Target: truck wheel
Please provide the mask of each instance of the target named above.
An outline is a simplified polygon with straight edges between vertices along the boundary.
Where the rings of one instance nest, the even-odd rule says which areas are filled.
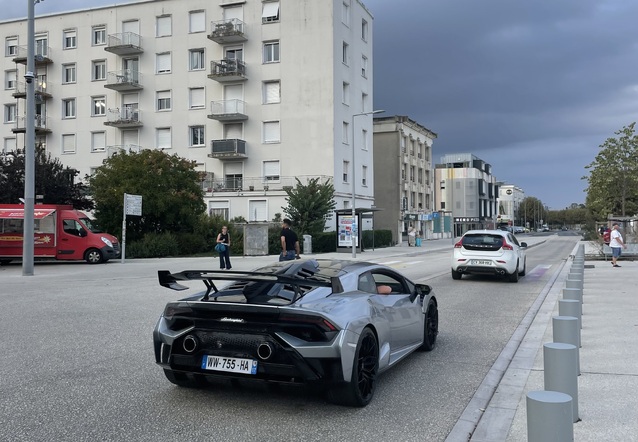
[[[84,257],[87,263],[92,264],[97,264],[103,262],[103,258],[101,252],[97,249],[93,248],[86,251]]]

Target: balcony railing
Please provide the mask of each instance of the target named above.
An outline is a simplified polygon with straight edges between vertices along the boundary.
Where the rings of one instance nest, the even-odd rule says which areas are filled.
[[[249,117],[246,114],[246,104],[244,101],[236,99],[229,100],[213,101],[211,103],[211,112],[208,116],[208,118],[220,121],[234,121],[245,120]]]
[[[243,61],[234,59],[223,59],[218,61],[211,61],[210,73],[207,78],[220,82],[225,82],[245,80],[246,78],[246,69]]]
[[[36,133],[48,133],[52,131],[47,126],[47,120],[46,116],[40,115],[35,115],[34,128]],[[12,130],[13,133],[22,133],[26,132],[26,125],[27,121],[25,115],[17,118],[15,127]]]
[[[139,90],[143,89],[141,82],[142,74],[137,71],[130,69],[126,69],[124,70],[108,72],[107,75],[107,82],[104,87],[118,91],[124,91]]]
[[[50,47],[40,44],[36,43],[34,50],[34,57],[36,65],[48,64],[53,62],[51,58],[51,51]],[[24,45],[22,46],[18,46],[16,55],[13,59],[14,63],[26,64],[27,60],[27,54],[28,46]]]
[[[125,33],[111,34],[107,36],[107,44],[103,50],[119,55],[131,55],[143,53],[141,38],[141,36],[132,32],[123,32]]]
[[[207,36],[211,40],[221,44],[245,42],[247,39],[244,33],[244,23],[238,19],[234,18],[225,20],[211,22],[211,33]]]
[[[231,192],[236,191],[265,193],[266,192],[281,192],[294,187],[297,185],[297,177],[304,185],[311,179],[319,178],[321,182],[332,182],[332,177],[328,176],[272,176],[250,177],[235,177],[222,178],[213,180],[212,177],[201,184],[204,192]]]
[[[119,152],[134,152],[139,153],[143,148],[141,146],[133,144],[125,144],[123,145],[111,145],[106,147],[106,152],[109,157]]]
[[[37,101],[41,102],[49,98],[51,98],[51,94],[47,87],[47,83],[43,81],[36,81],[34,87],[35,97]],[[25,98],[26,96],[27,83],[19,81],[20,82],[16,82],[16,86],[12,95],[16,98]]]
[[[143,125],[140,119],[140,111],[136,108],[126,107],[122,109],[117,108],[113,109],[108,109],[107,114],[107,121],[103,123],[109,126],[125,128],[126,127],[138,127]]]
[[[227,159],[247,158],[246,151],[246,141],[239,139],[223,139],[219,140],[211,140],[211,152],[210,157],[222,160]]]

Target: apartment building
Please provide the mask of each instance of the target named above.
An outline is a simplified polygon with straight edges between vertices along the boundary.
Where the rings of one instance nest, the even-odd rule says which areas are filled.
[[[420,232],[424,239],[432,238],[433,228],[434,189],[432,155],[432,145],[437,136],[434,132],[419,124],[406,116],[374,117],[373,136],[375,149],[374,164],[377,172],[374,176],[375,204],[380,210],[374,214],[374,229],[391,229],[394,243],[402,242],[410,227]]]
[[[497,226],[505,226],[522,225],[519,214],[519,207],[525,196],[524,190],[514,184],[497,183],[499,192],[498,197],[498,205]]]
[[[458,154],[448,154],[441,157],[440,164],[435,165],[435,190],[436,210],[447,214],[452,217],[453,225],[452,231],[455,236],[461,236],[466,230],[496,228],[498,187],[496,179],[492,174],[492,166],[479,158],[469,153],[460,153]]]
[[[82,177],[101,165],[104,159],[117,150],[160,149],[195,161],[202,174],[202,183],[209,212],[231,219],[240,216],[250,221],[268,221],[285,206],[286,187],[316,176],[335,184],[337,208],[349,208],[354,185],[359,208],[372,206],[374,189],[368,178],[373,177],[372,115],[357,117],[357,131],[352,127],[353,115],[372,111],[373,17],[360,0],[219,0],[147,0],[113,6],[40,16],[35,18],[36,82],[36,141],[64,164],[79,170]],[[27,20],[11,20],[0,23],[0,35],[5,45],[1,71],[5,86],[0,89],[3,111],[0,138],[4,152],[23,147],[25,131]]]

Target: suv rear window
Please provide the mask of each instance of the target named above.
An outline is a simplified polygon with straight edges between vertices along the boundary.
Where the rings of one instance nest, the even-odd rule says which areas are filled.
[[[499,235],[489,234],[472,234],[470,235],[465,235],[462,239],[462,245],[465,249],[470,250],[490,250],[495,251],[501,248],[503,244],[503,237]]]

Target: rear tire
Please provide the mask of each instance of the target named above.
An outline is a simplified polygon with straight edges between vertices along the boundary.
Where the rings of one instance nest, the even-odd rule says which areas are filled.
[[[462,273],[452,269],[451,273],[453,281],[454,280],[458,280],[462,279]]]
[[[438,309],[434,300],[430,299],[425,315],[424,328],[424,339],[423,343],[419,348],[419,350],[428,352],[433,350],[436,344],[436,340],[438,333]]]
[[[519,279],[518,264],[517,262],[517,266],[513,273],[509,274],[508,277],[509,281],[513,283],[517,283]]]
[[[332,402],[337,404],[357,407],[365,407],[372,399],[376,389],[379,360],[379,353],[377,339],[371,329],[366,327],[360,335],[354,357],[352,372],[351,381],[332,388],[329,392],[329,398]]]
[[[526,261],[525,259],[523,268],[522,272],[519,273],[519,276],[525,276],[526,272]]]

